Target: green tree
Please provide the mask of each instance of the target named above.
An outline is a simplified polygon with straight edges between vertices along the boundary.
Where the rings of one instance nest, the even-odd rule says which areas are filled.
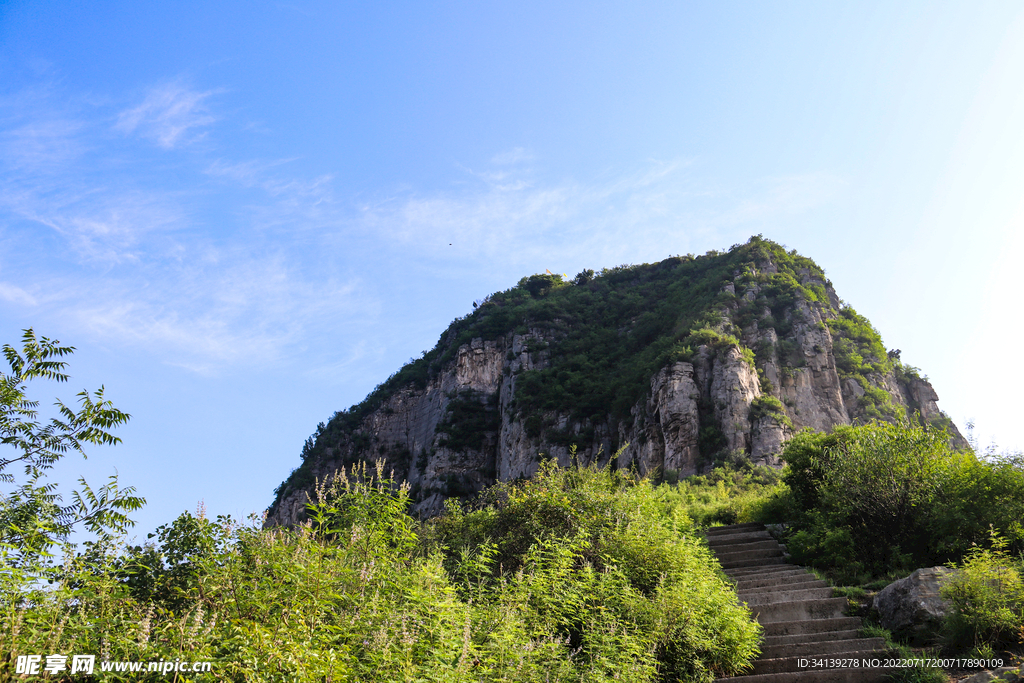
[[[978,458],[973,452],[955,451],[945,430],[912,422],[901,423],[873,422],[865,425],[836,427],[830,434],[801,431],[786,445],[782,456],[788,466],[783,480],[790,488],[794,510],[788,547],[796,560],[830,571],[837,580],[860,582],[896,571],[909,571],[916,567],[961,560],[973,547],[987,545],[992,528],[1005,540],[1012,555],[1024,549],[1024,470],[1014,458]]]
[[[59,341],[37,336],[31,328],[23,333],[21,352],[9,345],[3,345],[3,353],[11,373],[0,373],[0,442],[6,447],[0,455],[0,484],[14,488],[0,494],[0,567],[35,567],[54,545],[66,543],[74,530],[79,527],[101,536],[122,532],[135,523],[127,515],[145,505],[145,499],[136,496],[134,487],[119,488],[116,475],[112,475],[106,484],[94,489],[82,478],[66,504],[56,482],[47,481],[47,475],[57,461],[72,451],[85,456],[84,445],[113,445],[121,442],[109,431],[129,421],[130,416],[105,400],[103,387],[91,394],[87,391],[79,392],[77,409],[59,400],[55,403],[57,415],[46,422],[40,420],[38,411],[39,401],[29,399],[27,384],[33,380],[44,379],[65,382],[69,379],[64,358],[74,353],[74,347],[60,345]],[[13,471],[21,468],[20,477]]]

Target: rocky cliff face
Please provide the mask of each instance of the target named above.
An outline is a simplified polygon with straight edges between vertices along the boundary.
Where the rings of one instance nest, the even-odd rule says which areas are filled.
[[[669,361],[650,375],[646,393],[638,398],[627,416],[581,417],[557,406],[528,412],[521,409],[517,384],[527,375],[551,368],[566,326],[557,320],[511,331],[491,339],[474,338],[445,350],[446,338],[439,345],[443,362],[424,380],[395,388],[370,411],[339,413],[308,442],[303,464],[282,486],[268,517],[268,524],[293,524],[301,519],[313,481],[359,461],[382,460],[397,480],[408,480],[421,515],[439,512],[447,496],[469,496],[496,481],[532,476],[543,458],[555,458],[560,465],[606,463],[617,454],[615,467],[635,467],[639,472],[687,477],[726,459],[748,459],[754,463],[781,467],[779,456],[786,439],[803,427],[821,430],[872,419],[912,419],[945,426],[959,445],[967,444],[937,406],[937,394],[928,382],[899,362],[897,352],[866,366],[852,323],[847,324],[838,298],[819,270],[796,271],[800,285],[825,296],[799,297],[782,304],[761,292],[766,282],[777,282],[778,268],[770,254],[732,273],[704,319],[714,322],[708,329],[685,338],[693,342],[686,360]]]

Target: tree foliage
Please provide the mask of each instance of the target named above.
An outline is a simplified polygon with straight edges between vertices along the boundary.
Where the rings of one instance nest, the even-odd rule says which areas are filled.
[[[1007,550],[1008,542],[997,533],[991,532],[991,548],[974,547],[967,554],[957,571],[941,589],[942,596],[952,603],[952,613],[944,625],[947,636],[953,645],[978,647],[985,645],[997,647],[1024,643],[1024,564],[1019,556],[1015,558]]]
[[[134,496],[134,487],[120,488],[115,474],[104,485],[94,489],[83,478],[66,503],[56,483],[47,480],[47,475],[58,460],[70,453],[85,455],[85,445],[114,445],[121,441],[109,431],[129,421],[130,416],[105,400],[103,386],[92,394],[84,390],[77,395],[78,406],[70,406],[59,400],[55,404],[57,415],[44,422],[39,415],[39,401],[29,398],[28,385],[33,380],[69,381],[66,358],[73,353],[74,347],[60,345],[59,341],[37,336],[31,328],[23,332],[21,351],[5,344],[2,351],[11,372],[0,374],[0,442],[5,448],[0,454],[0,483],[14,487],[0,494],[0,544],[4,563],[21,566],[38,561],[52,546],[66,541],[74,529],[79,526],[95,534],[118,533],[133,525],[128,514],[144,505],[144,499]]]
[[[842,580],[855,582],[887,574],[960,559],[974,547],[988,543],[992,527],[1005,537],[1014,553],[1024,550],[1024,470],[1011,461],[986,461],[969,452],[953,450],[946,431],[910,423],[875,422],[860,426],[840,426],[828,434],[803,431],[788,442],[782,456],[789,466],[784,479],[790,488],[796,514],[788,547],[797,560],[829,571]]]

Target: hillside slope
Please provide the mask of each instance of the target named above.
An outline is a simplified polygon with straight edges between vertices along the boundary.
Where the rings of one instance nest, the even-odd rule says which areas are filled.
[[[543,457],[570,465],[572,447],[580,464],[604,463],[626,443],[615,465],[673,477],[690,475],[728,459],[780,466],[781,445],[798,429],[828,430],[842,424],[907,418],[947,428],[957,445],[967,445],[953,424],[936,406],[937,395],[926,379],[886,348],[870,323],[839,299],[821,269],[809,259],[756,236],[728,251],[669,258],[659,263],[582,272],[569,282],[550,274],[524,277],[515,288],[489,296],[470,314],[453,322],[435,347],[378,386],[362,403],[337,413],[305,442],[301,465],[280,485],[266,523],[291,525],[302,517],[308,491],[317,479],[360,461],[384,460],[384,467],[409,483],[420,514],[436,513],[447,496],[469,496],[497,480],[532,476]]]

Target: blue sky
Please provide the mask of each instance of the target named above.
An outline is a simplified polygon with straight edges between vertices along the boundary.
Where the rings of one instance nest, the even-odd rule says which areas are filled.
[[[70,386],[37,386],[42,401],[105,384],[109,398],[133,415],[120,446],[62,462],[59,477],[101,479],[115,469],[150,501],[139,517],[140,535],[204,500],[209,512],[239,515],[264,509],[318,422],[357,402],[405,361],[434,345],[441,331],[480,298],[536,271],[573,272],[728,247],[758,233],[801,251],[825,268],[841,296],[873,321],[887,343],[932,378],[944,408],[962,428],[972,418],[982,444],[1021,449],[1018,388],[1024,381],[1016,350],[1022,331],[1017,276],[1024,247],[1024,15],[1019,2],[680,3],[19,2],[0,3],[0,342],[15,343],[25,327],[76,346]]]

